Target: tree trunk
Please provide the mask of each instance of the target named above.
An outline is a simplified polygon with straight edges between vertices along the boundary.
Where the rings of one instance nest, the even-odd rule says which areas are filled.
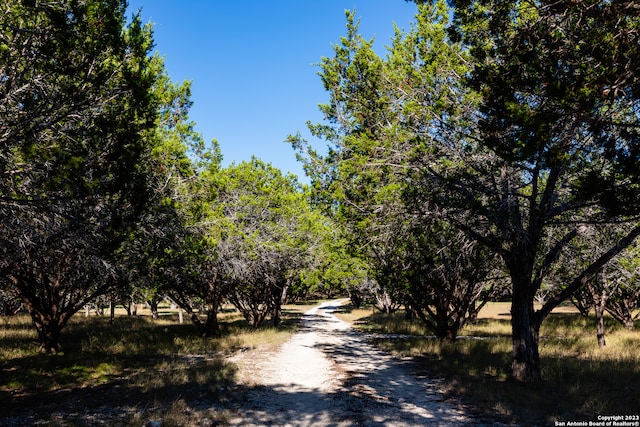
[[[273,299],[273,310],[271,313],[271,320],[276,328],[280,325],[280,321],[282,320],[282,304],[284,300],[285,296],[287,292],[287,287],[285,286],[282,287],[276,286],[273,291],[274,292]]]
[[[62,310],[58,303],[59,299],[57,294],[53,293],[49,301],[47,301],[48,305],[35,303],[33,299],[23,293],[23,301],[33,322],[37,332],[39,341],[41,345],[40,352],[47,354],[55,354],[58,350],[60,333],[66,323],[65,319],[60,317]],[[39,283],[32,282],[27,285],[35,287]],[[39,310],[39,306],[44,308]]]
[[[619,322],[628,330],[634,330],[634,319],[633,312],[635,309],[635,299],[629,299],[625,298],[618,301],[615,298],[611,299],[607,299],[606,306],[606,310],[613,318]],[[640,317],[639,313],[635,318]]]
[[[356,289],[352,289],[349,293],[350,300],[355,309],[359,309],[361,306],[363,302],[363,298],[361,293],[357,290]]]
[[[600,273],[599,274],[595,274],[592,280],[589,284],[587,288],[592,297],[595,314],[596,332],[598,345],[600,349],[606,347],[604,321],[604,315],[608,300],[607,293],[608,285],[605,274]]]
[[[113,299],[111,299],[109,304],[110,308],[110,323],[112,324],[114,323],[115,313],[115,305],[116,305]]]
[[[152,316],[153,319],[157,319],[159,318],[158,305],[158,300],[157,300],[154,298],[148,302],[150,307],[150,309]]]
[[[206,336],[206,326],[202,323],[198,317],[198,316],[189,305],[185,305],[185,310],[189,316],[192,322],[203,336]]]
[[[604,318],[604,313],[605,309],[602,301],[595,304],[596,329],[598,345],[600,349],[606,347],[605,335]]]
[[[539,323],[534,315],[533,302],[533,295],[529,290],[529,286],[522,286],[524,283],[517,283],[514,281],[511,311],[512,319],[512,333],[513,347],[512,354],[513,358],[512,365],[512,377],[518,381],[525,382],[535,382],[541,380],[541,367],[539,355]]]
[[[432,317],[436,328],[433,331],[437,338],[442,341],[452,342],[456,340],[459,330],[458,323],[449,314],[447,308],[440,307],[436,307],[436,311]]]
[[[41,318],[37,320],[34,319],[34,323],[36,328],[41,345],[40,352],[48,354],[55,354],[58,350],[60,333],[62,328],[57,321],[47,318]]]
[[[207,320],[205,326],[205,330],[204,335],[207,337],[212,337],[219,336],[220,333],[218,320],[217,317],[217,310],[208,310],[207,316]]]
[[[132,314],[132,300],[130,299],[123,299],[121,302],[121,303],[127,314],[127,316],[131,316]]]
[[[278,327],[280,325],[281,321],[281,307],[274,307],[274,310],[272,314],[272,322],[274,327]]]
[[[452,342],[456,341],[457,337],[457,332],[458,332],[457,328],[453,327],[449,327],[449,325],[437,325],[435,332],[437,338],[442,341],[448,342]]]
[[[416,312],[409,302],[405,302],[405,315],[404,317],[405,321],[409,322],[413,321],[414,318],[417,317]],[[355,307],[358,308],[360,307]]]

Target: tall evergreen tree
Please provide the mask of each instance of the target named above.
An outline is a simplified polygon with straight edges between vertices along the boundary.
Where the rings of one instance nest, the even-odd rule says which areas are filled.
[[[424,181],[442,186],[442,194],[431,200],[447,211],[448,220],[501,257],[509,274],[512,286],[513,377],[522,381],[535,381],[541,378],[538,344],[540,326],[551,310],[584,285],[604,265],[633,241],[640,231],[637,225],[640,163],[640,130],[638,112],[640,101],[640,47],[636,41],[640,20],[637,2],[629,1],[524,2],[516,1],[452,1],[454,22],[449,29],[452,39],[462,41],[470,53],[473,64],[466,83],[480,95],[479,107],[470,132],[456,134],[456,138],[480,148],[473,156],[470,152],[425,153],[419,163]],[[615,222],[631,224],[628,232],[548,298],[540,310],[534,310],[534,299],[550,269],[569,243],[591,226],[596,227]],[[458,159],[468,167],[432,168],[435,163],[451,165],[451,159]]]

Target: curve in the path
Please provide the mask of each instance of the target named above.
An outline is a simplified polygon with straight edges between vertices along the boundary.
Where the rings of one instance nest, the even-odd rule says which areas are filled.
[[[302,328],[275,353],[263,354],[261,360],[254,361],[252,386],[247,388],[246,399],[238,409],[230,424],[249,426],[417,426],[474,424],[454,405],[444,400],[436,385],[427,378],[417,378],[411,367],[411,361],[392,357],[368,343],[365,336],[352,329],[349,324],[336,318],[333,313],[345,300],[338,300],[319,305],[305,314]]]

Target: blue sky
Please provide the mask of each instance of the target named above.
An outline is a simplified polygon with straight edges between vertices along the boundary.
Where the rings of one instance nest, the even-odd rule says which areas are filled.
[[[192,80],[192,99],[194,103],[189,116],[197,123],[196,129],[208,142],[216,138],[221,146],[225,165],[250,159],[252,155],[270,163],[284,171],[296,174],[304,181],[302,169],[289,145],[283,142],[288,134],[299,132],[306,138],[313,141],[306,128],[306,121],[318,122],[323,119],[316,106],[329,100],[318,76],[320,57],[333,55],[332,47],[345,33],[345,9],[355,10],[361,21],[360,31],[367,39],[375,37],[377,51],[382,54],[393,33],[393,23],[407,30],[416,12],[416,5],[402,0],[248,0],[244,1],[232,0],[129,0],[130,12],[141,10],[143,22],[153,22],[156,50],[166,57],[166,67],[173,81]],[[319,148],[324,146],[322,142],[315,141]]]

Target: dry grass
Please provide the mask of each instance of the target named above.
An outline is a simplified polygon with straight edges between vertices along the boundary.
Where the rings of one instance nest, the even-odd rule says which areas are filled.
[[[159,320],[153,320],[144,309],[135,317],[126,316],[119,309],[112,325],[106,317],[76,315],[62,333],[61,351],[54,355],[42,355],[29,316],[0,317],[0,412],[0,425],[10,423],[11,417],[17,417],[18,425],[40,422],[52,425],[93,424],[91,420],[97,413],[111,425],[143,425],[150,420],[162,420],[163,425],[179,425],[218,424],[224,420],[224,414],[211,409],[212,404],[232,397],[237,367],[226,361],[226,356],[240,349],[277,346],[286,340],[296,329],[300,315],[298,307],[285,307],[282,324],[277,328],[267,325],[253,332],[239,315],[230,311],[221,315],[221,336],[215,339],[201,337],[190,323],[179,324],[177,312],[164,307]]]
[[[569,306],[563,307],[546,319],[541,331],[540,353],[542,361],[544,381],[538,384],[522,384],[510,380],[511,331],[508,303],[495,303],[485,308],[476,323],[466,327],[460,335],[483,338],[477,339],[463,338],[451,343],[425,338],[429,333],[417,321],[407,322],[401,312],[391,316],[370,313],[362,318],[350,313],[351,320],[357,327],[376,332],[410,334],[410,339],[379,339],[377,345],[398,354],[414,356],[419,363],[420,373],[431,377],[444,378],[443,388],[448,395],[464,402],[480,417],[523,425],[553,425],[555,421],[580,420],[595,421],[600,414],[634,415],[638,413],[637,399],[640,389],[640,330],[627,331],[610,318],[606,318],[607,348],[598,350],[595,334],[595,319],[582,317]]]
[[[27,316],[0,317],[0,424],[8,423],[1,417],[18,416],[23,424],[75,425],[105,423],[113,425],[143,425],[149,421],[162,421],[164,426],[225,424],[225,414],[213,409],[215,402],[233,398],[236,373],[235,366],[227,363],[225,356],[243,348],[268,348],[280,345],[293,333],[302,314],[318,303],[285,306],[283,325],[277,329],[268,325],[252,332],[238,314],[230,311],[221,315],[222,336],[215,339],[201,338],[190,324],[178,324],[176,311],[164,307],[159,320],[152,320],[146,311],[135,317],[128,317],[119,312],[112,326],[108,318],[76,316],[63,333],[63,352],[50,356],[39,354],[36,335]],[[509,379],[511,345],[508,303],[485,307],[477,322],[461,331],[463,335],[486,337],[481,340],[462,339],[450,344],[424,338],[427,333],[418,321],[407,322],[401,312],[389,317],[377,314],[370,308],[355,310],[345,307],[337,315],[368,331],[408,334],[412,338],[379,340],[377,344],[393,352],[414,356],[419,363],[419,374],[445,379],[442,386],[447,394],[464,402],[480,417],[528,425],[553,425],[553,421],[592,420],[599,414],[635,414],[640,381],[640,331],[626,331],[610,319],[606,319],[608,347],[602,350],[597,349],[593,318],[584,319],[567,308],[550,316],[543,326],[540,348],[545,380],[539,384],[518,384]]]

